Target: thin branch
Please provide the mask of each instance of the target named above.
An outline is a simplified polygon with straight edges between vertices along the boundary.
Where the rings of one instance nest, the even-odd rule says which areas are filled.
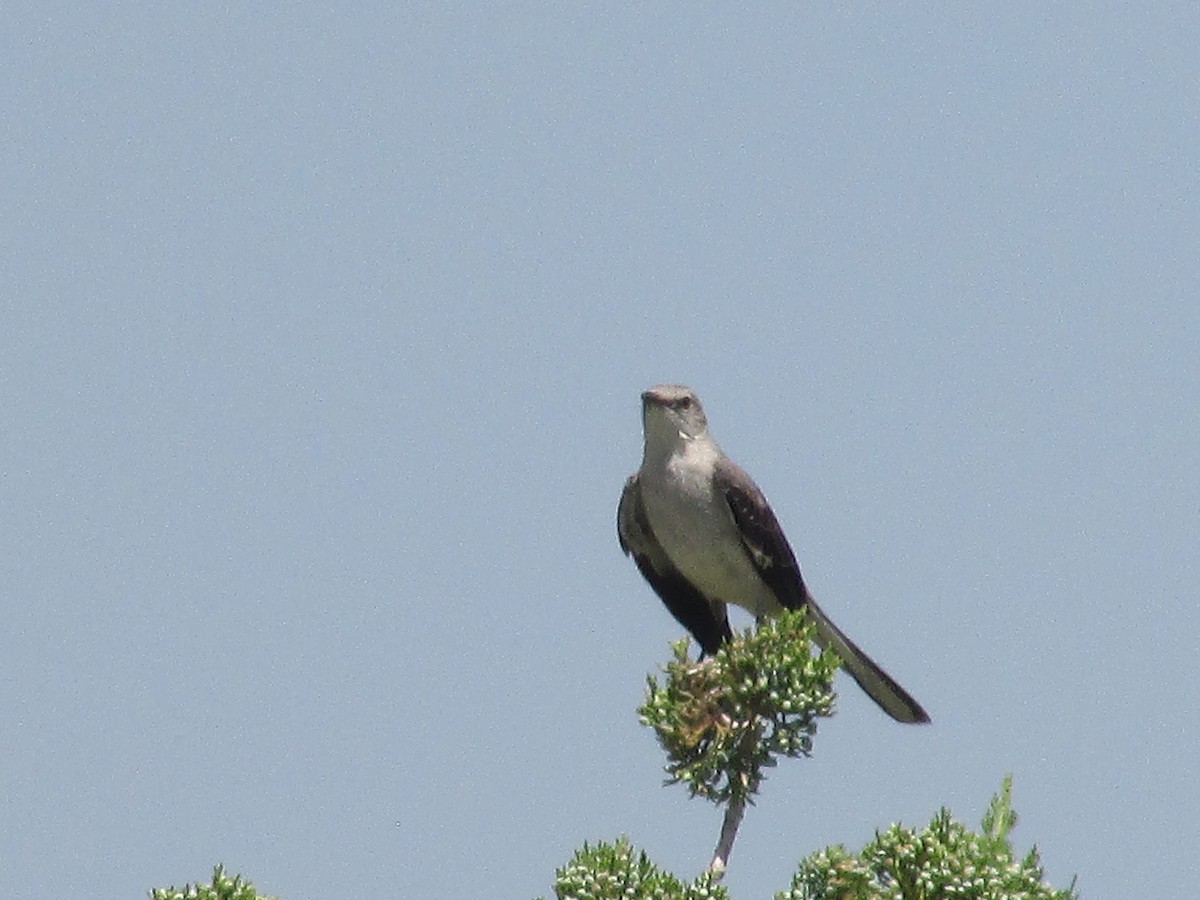
[[[720,882],[723,878],[736,836],[745,812],[748,797],[750,793],[750,772],[743,772],[736,776],[739,788],[732,791],[727,805],[719,840],[708,870],[715,874],[715,881]],[[753,725],[746,730],[742,737],[740,750],[742,754],[753,754],[755,748],[761,740],[765,729],[765,722],[761,716],[756,716]]]
[[[715,881],[719,882],[723,877],[736,836],[746,808],[746,801],[743,795],[730,799],[725,814],[720,836],[709,870],[715,874]]]

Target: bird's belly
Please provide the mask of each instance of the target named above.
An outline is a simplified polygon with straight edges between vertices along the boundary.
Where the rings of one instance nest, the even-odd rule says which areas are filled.
[[[666,555],[685,578],[706,596],[745,608],[757,617],[767,616],[777,609],[778,603],[761,579],[741,541],[731,518],[719,510],[722,515],[713,515],[714,506],[704,499],[677,494],[657,497],[650,493],[644,493],[644,502],[651,527]]]

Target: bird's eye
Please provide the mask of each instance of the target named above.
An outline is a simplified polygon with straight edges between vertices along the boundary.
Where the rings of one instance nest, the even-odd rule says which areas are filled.
[[[692,398],[687,396],[681,398],[678,402],[679,407],[683,409],[687,409],[691,408],[692,404]]]

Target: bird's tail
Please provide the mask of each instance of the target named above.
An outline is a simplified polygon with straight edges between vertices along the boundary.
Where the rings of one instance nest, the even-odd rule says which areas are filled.
[[[808,606],[812,613],[817,633],[817,643],[824,649],[831,649],[843,660],[843,668],[876,703],[883,710],[894,719],[903,723],[923,724],[932,721],[920,704],[834,624],[809,597]]]

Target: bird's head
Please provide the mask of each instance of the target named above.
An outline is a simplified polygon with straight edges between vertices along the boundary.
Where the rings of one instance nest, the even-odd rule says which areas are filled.
[[[681,440],[693,440],[707,435],[707,420],[699,399],[693,390],[687,386],[675,384],[662,384],[653,387],[643,392],[643,424],[647,446],[672,447]]]

